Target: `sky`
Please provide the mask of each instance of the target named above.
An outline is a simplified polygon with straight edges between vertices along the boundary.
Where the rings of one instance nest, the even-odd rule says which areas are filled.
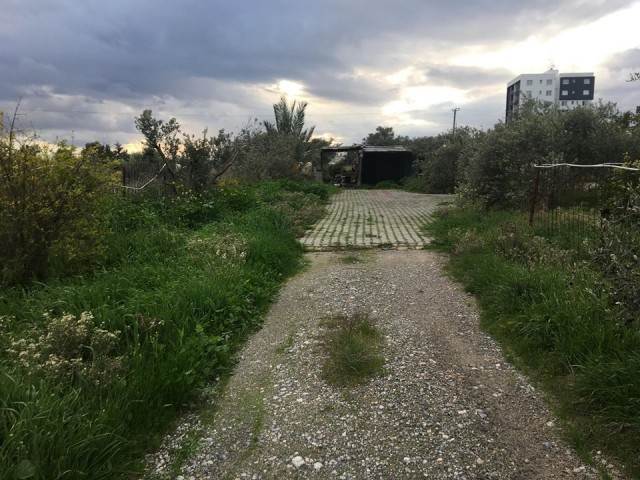
[[[640,104],[640,81],[628,81],[633,72],[640,72],[640,1],[616,0],[478,0],[474,1],[390,0],[6,0],[0,1],[0,110],[5,112],[5,126],[19,103],[18,126],[37,132],[47,142],[63,139],[81,146],[88,142],[119,143],[134,151],[142,139],[133,121],[145,109],[151,109],[157,119],[177,118],[186,133],[199,134],[206,127],[213,135],[220,129],[236,133],[252,119],[273,121],[273,106],[284,93],[290,101],[307,102],[307,126],[315,126],[315,135],[347,145],[358,143],[378,126],[392,126],[396,134],[413,137],[436,135],[452,128],[454,107],[457,125],[487,129],[504,119],[507,82],[521,73],[542,73],[552,66],[562,72],[595,72],[595,98],[616,103],[620,111],[633,110]]]

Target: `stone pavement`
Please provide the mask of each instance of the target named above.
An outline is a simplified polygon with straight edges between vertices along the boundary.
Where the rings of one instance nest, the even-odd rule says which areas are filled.
[[[299,241],[310,250],[329,250],[338,248],[386,246],[391,247],[420,248],[429,242],[423,231],[422,227],[431,221],[432,215],[438,206],[445,202],[454,200],[452,195],[432,195],[412,193],[396,190],[358,190],[346,189],[341,193],[333,196],[326,216]]]

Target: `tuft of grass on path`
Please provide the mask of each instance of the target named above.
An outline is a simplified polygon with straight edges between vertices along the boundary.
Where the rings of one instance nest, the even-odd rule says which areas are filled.
[[[363,314],[356,314],[352,316],[339,316],[329,319],[326,324],[328,329],[327,335],[324,343],[326,358],[322,368],[322,376],[330,385],[341,387],[351,386],[364,383],[374,377],[382,374],[385,361],[382,352],[384,338],[372,319],[368,316]]]

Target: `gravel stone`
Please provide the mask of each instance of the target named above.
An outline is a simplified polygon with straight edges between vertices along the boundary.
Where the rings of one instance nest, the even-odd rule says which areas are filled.
[[[480,330],[475,301],[443,273],[444,255],[422,250],[373,250],[356,252],[365,262],[347,265],[339,252],[308,253],[310,267],[287,283],[266,318],[262,329],[250,338],[241,353],[235,372],[223,393],[210,399],[217,404],[213,420],[204,425],[197,415],[187,415],[159,451],[149,457],[148,478],[243,479],[489,479],[598,479],[598,472],[581,461],[560,436],[553,417],[540,392],[506,361],[498,344]],[[384,374],[356,387],[334,388],[321,378],[327,317],[367,313],[384,334]],[[199,434],[196,451],[187,458],[176,473],[173,456],[188,432]],[[597,457],[612,479],[623,479],[606,458]]]

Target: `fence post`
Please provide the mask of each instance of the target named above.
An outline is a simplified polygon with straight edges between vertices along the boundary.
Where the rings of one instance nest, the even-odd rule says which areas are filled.
[[[529,225],[533,225],[534,216],[539,190],[540,172],[541,168],[537,166],[533,168],[535,168],[536,172],[532,194],[530,202]]]

